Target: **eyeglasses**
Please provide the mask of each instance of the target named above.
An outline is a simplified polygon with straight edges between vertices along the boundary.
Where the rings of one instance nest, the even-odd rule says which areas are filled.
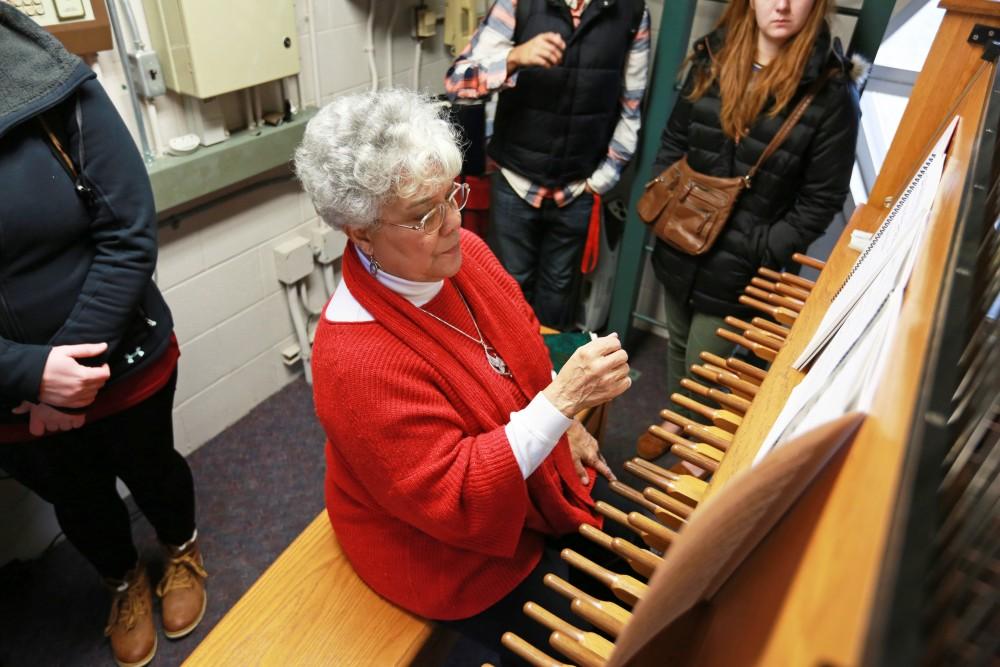
[[[428,235],[435,233],[443,224],[450,209],[457,212],[463,210],[468,200],[470,189],[470,185],[466,183],[454,183],[446,200],[438,204],[421,218],[417,224],[406,224],[381,221],[385,224],[423,232]]]

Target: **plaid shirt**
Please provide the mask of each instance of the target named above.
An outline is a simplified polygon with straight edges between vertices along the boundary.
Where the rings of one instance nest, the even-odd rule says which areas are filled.
[[[588,185],[595,192],[602,194],[614,187],[637,147],[641,116],[640,106],[646,87],[650,50],[650,18],[648,9],[644,9],[639,28],[630,47],[624,71],[624,81],[619,103],[620,115],[605,156],[589,178],[567,184],[560,188],[543,187],[506,168],[500,170],[515,192],[534,207],[540,207],[544,199],[552,198],[558,206],[564,206],[583,193]],[[445,89],[451,99],[476,99],[516,86],[518,72],[507,77],[507,58],[513,46],[517,0],[496,0],[466,47],[453,63],[446,76]],[[574,28],[578,26],[582,13],[591,0],[566,0],[573,18]]]

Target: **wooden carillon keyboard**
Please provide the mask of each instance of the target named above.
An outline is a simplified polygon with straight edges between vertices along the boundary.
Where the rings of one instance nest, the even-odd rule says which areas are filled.
[[[551,574],[544,582],[570,601],[573,618],[560,618],[531,602],[524,611],[551,632],[549,647],[535,646],[508,632],[503,644],[534,666],[866,665],[995,664],[1000,634],[1000,548],[996,539],[1000,499],[1000,171],[997,158],[1000,94],[995,54],[1000,53],[1000,1],[940,0],[946,12],[868,202],[858,207],[826,262],[796,254],[795,262],[820,271],[816,280],[762,267],[738,300],[755,315],[727,317],[716,334],[749,352],[755,362],[703,353],[671,400],[682,410],[664,408],[648,433],[666,442],[677,457],[706,473],[705,477],[636,458],[624,464],[632,482],[611,484],[621,502],[597,504],[599,514],[636,535],[630,542],[585,525],[582,536],[621,558],[611,570],[568,550],[561,555],[569,565],[602,583],[607,594],[596,597]],[[849,246],[853,231],[867,232],[878,253],[878,233],[891,227],[896,215],[908,225],[921,225],[905,270],[876,279],[863,277],[873,264]],[[907,206],[903,192],[917,192],[928,163],[940,170],[924,191],[929,207]],[[865,294],[890,294],[879,308],[866,311]],[[844,307],[853,284],[862,297]],[[848,355],[822,354],[840,344]]]

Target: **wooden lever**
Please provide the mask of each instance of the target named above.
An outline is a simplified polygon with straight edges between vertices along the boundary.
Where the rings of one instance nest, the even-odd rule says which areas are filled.
[[[560,632],[605,660],[609,657],[615,645],[597,633],[584,631],[555,615],[536,603],[530,601],[523,604],[523,612],[529,617],[550,630]]]
[[[719,462],[692,447],[677,444],[671,446],[671,452],[683,460],[705,470],[713,473],[717,471],[719,466]]]
[[[780,295],[796,299],[804,302],[809,296],[810,292],[794,286],[783,283],[776,283],[773,291]]]
[[[586,601],[581,599],[573,599],[570,604],[570,608],[573,613],[587,621],[595,627],[608,634],[613,638],[617,638],[624,629],[624,624],[620,623],[598,608],[593,606]],[[614,604],[610,602],[606,604]]]
[[[821,272],[825,266],[825,262],[808,256],[801,253],[794,253],[791,258],[801,265],[813,268]]]
[[[743,347],[751,351],[757,357],[769,362],[773,361],[776,356],[776,352],[772,349],[762,344],[751,341],[743,336],[734,333],[721,327],[716,330],[717,335],[727,341]]]
[[[751,280],[750,285],[767,292],[776,292],[777,283],[757,277],[753,277]]]
[[[668,479],[654,473],[637,464],[633,461],[624,462],[624,469],[659,488],[664,492],[674,494],[689,502],[692,506],[697,504],[703,497],[707,484],[691,475],[677,475],[675,479]],[[616,517],[608,517],[614,520]]]
[[[755,308],[767,314],[779,322],[786,325],[793,325],[798,316],[798,311],[783,307],[773,305],[755,298],[745,295],[741,295],[738,299],[739,303],[745,305]]]
[[[730,371],[717,371],[703,365],[693,364],[690,369],[693,374],[703,379],[711,381],[730,389],[736,394],[740,395],[746,399],[751,400],[756,396],[758,389],[758,385],[754,382],[744,380],[734,372]]]
[[[595,578],[606,586],[622,601],[632,606],[646,594],[649,587],[630,576],[615,573],[599,565],[570,549],[563,549],[560,556],[572,566]]]
[[[619,635],[631,618],[631,612],[613,602],[599,599],[592,596],[553,574],[547,574],[543,579],[544,584],[561,595],[573,601],[571,606],[576,613],[578,606],[588,609],[586,613],[578,613],[599,628],[615,637]]]
[[[601,515],[633,531],[649,546],[655,549],[661,550],[662,542],[657,537],[645,532],[629,522],[628,515],[617,508],[603,501],[597,501],[595,508]]]
[[[581,535],[626,560],[635,572],[647,578],[651,576],[653,571],[658,563],[655,559],[659,560],[655,555],[634,545],[626,540],[615,538],[588,524],[580,524],[579,531]]]
[[[711,459],[716,463],[721,462],[724,451],[707,444],[693,442],[684,438],[677,434],[666,431],[657,427],[650,427],[650,430],[657,429],[657,435],[672,446],[678,446],[687,448]]]
[[[665,409],[660,411],[660,416],[664,419],[681,427],[686,428],[690,425],[699,426],[704,428],[713,435],[727,441],[731,441],[733,436],[731,432],[714,425],[704,425],[689,419],[669,409]]]
[[[675,531],[680,529],[685,523],[685,514],[669,511],[646,498],[638,491],[620,482],[610,482],[611,489],[629,500],[639,505],[654,515],[662,523]],[[691,508],[680,501],[673,501],[679,505],[688,509]]]
[[[638,512],[632,512],[628,514],[628,522],[643,535],[643,540],[650,546],[660,552],[665,552],[678,534],[667,528],[661,524]]]
[[[657,508],[655,504],[648,500],[637,490],[619,481],[613,481],[608,484],[612,490],[619,495],[651,512],[655,512]]]
[[[688,378],[682,378],[680,382],[681,386],[690,391],[703,397],[710,398],[725,408],[731,410],[739,415],[744,415],[750,405],[750,401],[741,398],[713,388],[706,387]]]
[[[687,505],[681,501],[669,496],[661,491],[650,487],[648,487],[643,491],[643,495],[652,502],[666,510],[683,517],[687,519],[693,510],[692,506]]]
[[[744,362],[736,365],[730,362],[739,361],[732,357],[725,359],[706,352],[702,352],[699,357],[704,361],[715,364],[717,363],[728,372],[736,374],[743,380],[759,386],[766,376],[766,371],[763,370]],[[753,373],[745,370],[747,368],[753,369]]]
[[[815,282],[792,273],[782,272],[780,275],[780,280],[786,283],[800,288],[807,291],[811,291],[815,286]]]
[[[745,331],[744,335],[747,339],[755,343],[763,345],[771,349],[776,352],[780,350],[785,341],[771,334],[765,333],[756,329]]]
[[[731,369],[747,376],[755,377],[759,382],[763,382],[767,375],[766,371],[744,361],[737,359],[731,358],[726,361],[727,365]]]
[[[558,631],[553,631],[549,638],[551,646],[568,657],[572,662],[580,667],[603,667],[606,663],[606,661],[570,637]]]
[[[641,466],[654,473],[662,476],[668,479],[674,480],[680,475],[677,473],[666,469],[659,466],[654,463],[638,457],[633,457],[632,461]]]
[[[804,303],[798,300],[776,294],[772,292],[765,291],[752,286],[748,286],[743,290],[747,295],[775,306],[787,308],[797,313],[799,313],[804,305]]]
[[[501,643],[512,652],[527,662],[534,667],[573,667],[570,665],[556,660],[517,635],[511,632],[505,632],[501,639]]]
[[[749,323],[733,316],[725,316],[724,322],[738,331],[754,330],[756,327]]]
[[[751,319],[751,323],[760,329],[770,332],[784,339],[790,334],[790,329],[779,324],[757,317]]]
[[[781,274],[777,271],[762,266],[757,269],[758,275],[765,279],[775,283],[781,281]]]
[[[705,428],[698,425],[689,425],[684,427],[685,434],[695,439],[711,446],[723,452],[727,451],[731,445],[731,441],[719,437]]]
[[[684,408],[702,416],[709,420],[716,426],[733,434],[742,422],[742,418],[729,410],[721,409],[712,409],[697,402],[680,393],[673,393],[670,398],[673,402]]]

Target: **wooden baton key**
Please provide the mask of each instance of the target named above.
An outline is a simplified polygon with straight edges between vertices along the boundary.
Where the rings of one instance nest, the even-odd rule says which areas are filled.
[[[633,607],[647,593],[648,587],[631,576],[615,573],[599,565],[570,549],[563,549],[560,556],[572,566],[595,578],[610,589],[618,599]]]

